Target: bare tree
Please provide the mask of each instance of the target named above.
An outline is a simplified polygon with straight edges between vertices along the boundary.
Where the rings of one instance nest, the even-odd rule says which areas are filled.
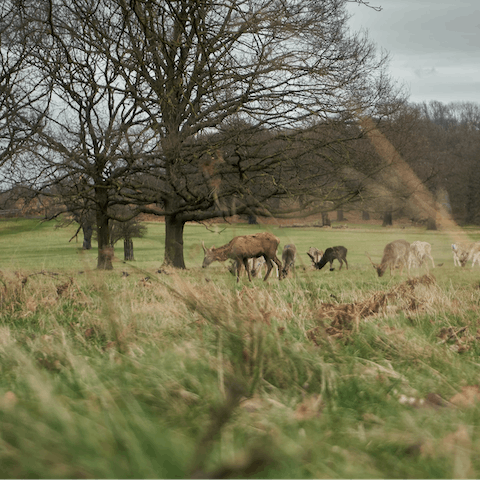
[[[458,222],[472,224],[480,224],[480,173],[478,167],[478,154],[480,147],[480,105],[473,103],[452,103],[447,105],[439,102],[433,102],[421,106],[421,111],[427,123],[426,133],[432,147],[432,156],[431,163],[438,173],[437,178],[437,191],[442,192],[447,192],[448,202],[448,207]]]
[[[165,262],[181,268],[185,267],[183,253],[183,229],[186,221],[197,221],[239,213],[256,214],[266,195],[258,198],[258,191],[268,192],[269,198],[304,193],[306,183],[293,182],[293,168],[312,179],[325,175],[324,169],[339,172],[338,156],[333,154],[342,142],[352,141],[351,134],[330,139],[314,136],[318,125],[354,122],[358,111],[371,114],[387,114],[394,93],[384,73],[385,56],[378,56],[368,38],[349,35],[344,0],[309,1],[235,0],[194,2],[190,0],[103,0],[95,12],[108,12],[108,19],[88,15],[85,19],[98,29],[94,44],[122,76],[135,103],[148,116],[148,125],[157,137],[161,153],[155,160],[162,170],[150,199],[155,201],[156,207],[142,210],[165,216],[166,231]],[[312,141],[308,148],[299,148],[301,136]],[[332,190],[319,190],[317,197],[328,198]],[[311,194],[316,183],[312,180],[307,191]],[[268,147],[259,139],[270,139]],[[115,43],[115,48],[102,48]],[[105,35],[112,35],[105,43]]]
[[[45,127],[35,136],[35,144],[27,155],[22,158],[22,181],[35,191],[57,198],[65,211],[76,214],[81,218],[90,218],[93,211],[97,231],[98,251],[98,269],[113,269],[110,233],[110,221],[116,217],[114,206],[128,204],[129,192],[134,191],[137,173],[148,171],[142,158],[152,147],[137,108],[127,94],[122,79],[114,65],[100,52],[94,49],[85,39],[92,36],[89,24],[83,21],[83,15],[89,14],[84,8],[94,8],[93,2],[59,2],[51,0],[41,9],[33,7],[30,12],[32,22],[36,25],[38,37],[35,52],[30,55],[30,61],[39,76],[49,80],[52,86],[52,97],[51,108],[44,118]]]
[[[30,184],[39,191],[52,194],[60,184],[75,185],[69,192],[94,205],[98,235],[98,268],[111,268],[109,224],[116,216],[114,205],[132,205],[132,217],[141,211],[165,216],[165,263],[184,269],[183,232],[185,223],[238,214],[260,215],[270,212],[285,215],[321,211],[328,199],[334,209],[358,195],[361,185],[348,146],[366,133],[355,125],[359,112],[380,119],[397,106],[397,95],[385,73],[386,55],[378,55],[366,36],[349,35],[345,0],[306,1],[266,0],[203,0],[49,0],[41,6],[30,4],[30,15],[37,23],[37,46],[30,62],[53,87],[53,103],[44,127],[38,135]],[[24,157],[24,173],[32,164],[31,157]],[[306,200],[302,206],[290,200],[301,196]]]

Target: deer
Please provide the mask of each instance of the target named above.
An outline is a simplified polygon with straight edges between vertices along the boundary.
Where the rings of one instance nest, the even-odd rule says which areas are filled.
[[[284,249],[282,255],[283,268],[282,273],[283,277],[286,277],[291,269],[295,267],[296,254],[297,250],[294,244],[288,244],[284,246]]]
[[[402,239],[400,239],[387,244],[384,249],[382,259],[380,264],[375,264],[371,259],[370,255],[366,252],[365,253],[368,258],[377,272],[378,276],[382,277],[388,268],[390,269],[390,275],[392,276],[395,269],[398,266],[400,270],[400,275],[402,275],[403,268],[406,267],[409,271],[409,263],[410,243]]]
[[[467,244],[462,244],[460,243],[451,245],[454,261],[454,266],[458,266],[465,267],[467,263],[471,258],[472,262],[472,267],[478,262],[480,265],[480,241],[475,243]]]
[[[428,270],[428,266],[427,257],[431,260],[432,264],[432,268],[435,268],[435,264],[433,258],[431,254],[431,244],[427,242],[423,241],[415,241],[410,244],[409,261],[409,269],[413,267],[418,264],[421,267],[425,261]]]
[[[342,267],[344,261],[348,271],[348,263],[346,258],[348,249],[343,246],[334,246],[326,249],[319,261],[315,261],[314,257],[310,252],[307,252],[314,265],[314,269],[315,268],[319,270],[323,268],[327,263],[330,263],[330,271],[334,270],[333,266],[333,262],[336,258],[340,263],[340,271]]]
[[[324,252],[323,250],[320,250],[315,247],[310,247],[307,253],[308,257],[309,256],[313,263],[313,266],[320,261],[322,256],[323,256]]]
[[[471,256],[472,258],[472,268],[474,267],[475,263],[478,263],[480,267],[480,243],[477,242],[472,250]]]
[[[261,274],[263,270],[267,268],[267,265],[263,256],[258,258],[248,258],[248,265],[252,277],[255,278]],[[236,275],[236,263],[233,259],[228,266],[228,270],[232,275]],[[277,278],[279,274],[277,265],[274,264],[275,273]]]
[[[268,231],[254,234],[234,237],[229,243],[219,247],[206,248],[204,242],[201,243],[204,251],[204,260],[202,266],[204,268],[208,267],[212,262],[217,261],[223,262],[229,259],[234,259],[236,266],[236,271],[237,283],[239,282],[242,265],[244,266],[248,276],[249,281],[252,281],[251,274],[247,259],[263,257],[267,265],[267,271],[264,280],[265,282],[268,278],[275,262],[280,272],[282,268],[282,265],[276,254],[280,240]],[[282,276],[278,277],[281,281]]]

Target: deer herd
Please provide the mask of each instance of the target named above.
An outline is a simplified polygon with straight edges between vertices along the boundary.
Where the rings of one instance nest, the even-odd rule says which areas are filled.
[[[281,239],[268,232],[254,234],[234,237],[228,244],[218,247],[207,248],[203,242],[204,258],[202,268],[206,267],[215,261],[223,262],[229,259],[233,261],[229,269],[236,277],[238,283],[241,272],[244,268],[250,281],[265,269],[264,281],[266,282],[275,265],[277,277],[281,280],[294,271],[297,252],[296,246],[292,244],[285,245],[282,252],[282,262],[277,256],[277,250]],[[426,266],[428,271],[430,261],[434,269],[435,263],[431,253],[431,244],[424,241],[415,241],[410,243],[402,239],[390,242],[385,246],[380,264],[374,263],[369,254],[365,252],[377,273],[381,278],[388,269],[393,276],[398,267],[401,276],[404,268],[409,272],[411,268]],[[320,270],[329,262],[331,271],[335,270],[333,266],[334,259],[340,262],[340,271],[344,263],[348,271],[347,250],[344,246],[332,246],[323,251],[311,246],[307,253],[312,263],[312,268]],[[480,242],[468,244],[455,243],[451,245],[454,259],[454,265],[464,267],[470,259],[473,267],[477,262],[480,266]]]

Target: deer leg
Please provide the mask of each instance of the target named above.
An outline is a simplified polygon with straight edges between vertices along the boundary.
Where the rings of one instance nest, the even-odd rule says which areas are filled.
[[[266,274],[264,278],[264,280],[265,282],[268,278],[273,267],[273,265],[272,261],[268,258],[265,257],[266,264],[267,266],[267,270]]]
[[[278,276],[279,280],[282,280],[284,277],[282,271],[282,265],[280,261],[277,257],[274,257],[273,260],[277,266],[278,272]]]
[[[236,259],[236,270],[237,284],[239,281],[242,265],[242,263],[240,259]]]
[[[248,276],[249,281],[251,282],[251,275],[248,263],[248,258],[243,258],[243,264]]]
[[[344,261],[346,265],[346,269],[348,270],[348,263],[346,258],[345,257]]]
[[[340,271],[343,265],[343,262],[339,257],[338,260],[340,264],[339,271]]]

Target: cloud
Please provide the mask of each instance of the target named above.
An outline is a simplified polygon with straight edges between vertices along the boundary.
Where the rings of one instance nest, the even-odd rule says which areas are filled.
[[[422,68],[417,68],[413,70],[415,74],[418,78],[422,78],[434,75],[438,74],[437,73],[437,71],[435,67],[424,67]]]
[[[394,80],[405,85],[411,90],[411,102],[438,100],[447,103],[451,101],[467,101],[480,103],[480,63],[477,58],[480,47],[480,3],[469,0],[377,0],[371,3],[383,8],[381,13],[352,3],[347,9],[353,16],[350,21],[351,30],[356,31],[366,29],[370,38],[379,48],[387,50],[390,54],[390,72]]]

